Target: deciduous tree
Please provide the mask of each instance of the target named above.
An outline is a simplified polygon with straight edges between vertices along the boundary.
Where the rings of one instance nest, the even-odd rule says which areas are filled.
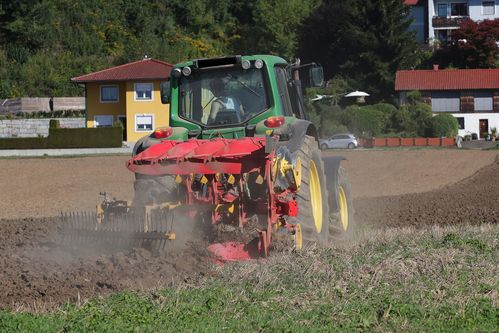
[[[440,50],[436,51],[433,59],[433,63],[438,63],[445,67],[450,66],[460,68],[494,68],[499,67],[499,19],[493,20],[486,20],[479,22],[471,20],[467,20],[461,23],[460,27],[452,32],[452,40],[447,44],[442,46]]]

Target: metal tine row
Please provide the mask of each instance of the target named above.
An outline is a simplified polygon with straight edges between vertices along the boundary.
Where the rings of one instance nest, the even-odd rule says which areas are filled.
[[[163,252],[170,241],[164,234],[171,231],[171,225],[174,219],[169,220],[170,213],[164,212],[154,212],[149,215],[139,214],[128,214],[109,216],[101,224],[97,223],[97,213],[74,212],[62,214],[62,218],[66,226],[62,241],[66,245],[85,245],[98,242],[101,245],[112,248],[133,247],[143,247],[159,253]]]

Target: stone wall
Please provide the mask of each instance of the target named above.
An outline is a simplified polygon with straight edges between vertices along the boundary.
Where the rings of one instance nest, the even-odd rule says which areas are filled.
[[[29,137],[48,136],[49,124],[50,119],[14,119],[12,120],[0,120],[0,137]],[[68,128],[78,128],[85,127],[85,118],[60,118],[59,121],[61,127]]]
[[[13,114],[21,112],[39,112],[41,111],[46,112],[55,111],[78,110],[85,110],[85,97],[55,97],[51,98],[47,97],[23,97],[20,98],[0,100],[0,113],[9,113]]]

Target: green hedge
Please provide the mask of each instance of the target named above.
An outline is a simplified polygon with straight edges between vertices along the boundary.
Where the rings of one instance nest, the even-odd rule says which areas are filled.
[[[97,148],[122,147],[122,127],[102,127],[100,128],[49,128],[49,137],[25,138],[0,138],[0,149],[48,149],[71,148]]]

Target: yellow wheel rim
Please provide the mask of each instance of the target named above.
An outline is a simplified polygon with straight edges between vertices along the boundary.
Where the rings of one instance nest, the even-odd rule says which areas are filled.
[[[318,171],[316,166],[313,160],[310,160],[310,193],[312,212],[313,217],[316,230],[317,233],[320,233],[322,229],[322,223],[323,219],[322,212],[323,212],[322,201],[321,185],[319,179]]]
[[[302,250],[303,242],[301,226],[300,224],[297,224],[294,231],[293,239],[295,247],[295,249],[299,251]]]
[[[348,231],[349,222],[349,218],[348,205],[346,195],[344,190],[342,186],[339,186],[338,192],[339,204],[339,211],[341,223],[342,226],[344,231]]]

